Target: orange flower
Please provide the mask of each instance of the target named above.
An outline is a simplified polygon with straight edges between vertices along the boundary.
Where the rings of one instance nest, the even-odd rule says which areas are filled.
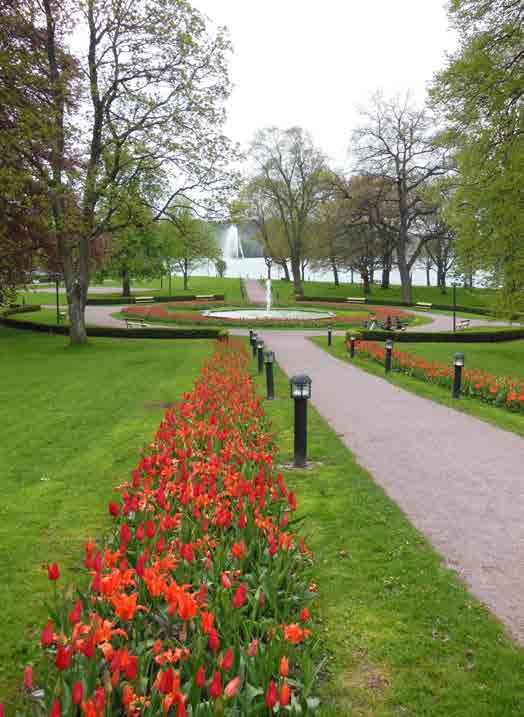
[[[112,603],[119,618],[123,622],[132,620],[138,608],[137,601],[138,597],[137,593],[132,593],[130,596],[123,593],[113,596]]]
[[[296,645],[302,642],[311,634],[310,630],[301,628],[298,624],[294,623],[293,624],[285,625],[283,626],[284,632],[284,639],[289,642]]]

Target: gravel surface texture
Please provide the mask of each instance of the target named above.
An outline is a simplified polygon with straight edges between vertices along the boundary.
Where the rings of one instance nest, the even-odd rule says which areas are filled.
[[[275,352],[279,364],[287,374],[306,373],[312,378],[312,401],[315,406],[374,479],[402,509],[411,521],[431,542],[444,558],[448,566],[456,571],[472,590],[503,622],[516,639],[524,643],[524,439],[479,420],[402,390],[333,357],[300,335],[289,332],[261,332],[267,344]]]

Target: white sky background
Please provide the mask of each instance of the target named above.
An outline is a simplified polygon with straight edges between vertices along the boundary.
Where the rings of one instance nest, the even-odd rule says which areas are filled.
[[[228,26],[235,51],[231,58],[231,75],[235,88],[229,101],[226,133],[234,140],[243,144],[249,142],[257,129],[269,126],[289,127],[297,124],[311,132],[314,141],[339,168],[346,163],[350,132],[357,124],[357,106],[366,104],[376,89],[382,89],[387,97],[411,91],[414,98],[423,102],[427,86],[435,71],[443,67],[446,55],[456,47],[455,35],[449,28],[443,0],[279,0],[193,0],[193,4],[217,24]]]

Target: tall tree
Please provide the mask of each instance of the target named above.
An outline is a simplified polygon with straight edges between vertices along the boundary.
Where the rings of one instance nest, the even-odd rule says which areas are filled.
[[[281,221],[290,259],[295,292],[299,294],[303,294],[302,279],[302,267],[307,239],[308,222],[312,219],[325,191],[325,185],[327,170],[324,156],[314,145],[309,135],[300,127],[293,127],[286,130],[271,128],[260,130],[251,145],[250,154],[258,166],[257,187],[272,210]]]
[[[395,231],[395,252],[401,280],[403,301],[412,303],[411,271],[428,237],[419,229],[420,219],[434,212],[434,207],[425,200],[425,191],[434,179],[444,173],[442,152],[437,149],[433,141],[434,121],[427,109],[412,107],[408,95],[404,101],[387,100],[376,94],[369,109],[361,112],[361,126],[353,132],[353,148],[357,161],[356,165],[359,173],[366,173],[390,183],[394,190],[394,195],[390,201],[394,202],[397,216],[391,226]]]
[[[52,99],[49,113],[53,126],[46,180],[52,209],[52,229],[63,267],[69,308],[72,342],[86,342],[84,314],[90,275],[92,248],[98,237],[119,228],[114,222],[122,203],[126,202],[128,184],[144,173],[154,173],[162,187],[161,198],[153,208],[154,217],[159,218],[181,198],[185,201],[192,190],[222,192],[230,146],[220,130],[224,119],[223,103],[230,91],[226,63],[229,45],[223,29],[210,33],[201,14],[184,0],[85,0],[80,4],[70,0],[41,0],[36,9],[35,21],[45,37],[47,69]],[[64,69],[59,60],[75,23],[86,37],[87,53],[78,57],[85,100],[81,107],[81,116],[71,111],[67,99]],[[133,223],[134,217],[126,216],[121,228]]]
[[[502,285],[504,300],[510,310],[516,302],[524,307],[524,214],[522,210],[522,188],[524,180],[524,120],[523,107],[524,85],[524,11],[520,0],[452,0],[449,4],[449,16],[460,38],[458,49],[435,79],[431,95],[436,108],[443,113],[447,126],[441,137],[441,142],[452,150],[457,172],[455,189],[445,215],[457,234],[457,249],[459,262],[492,274],[495,285]]]

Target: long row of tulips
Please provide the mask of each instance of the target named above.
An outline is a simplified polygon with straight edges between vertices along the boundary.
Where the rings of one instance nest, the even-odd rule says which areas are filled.
[[[239,344],[219,346],[200,374],[193,391],[167,412],[154,438],[128,481],[118,487],[120,498],[108,504],[115,526],[102,544],[88,539],[83,563],[88,574],[87,589],[62,590],[59,566],[50,564],[47,573],[55,588],[56,604],[39,638],[45,655],[40,668],[27,667],[23,680],[29,714],[90,717],[167,715],[201,717],[212,715],[313,714],[319,701],[310,694],[315,678],[315,641],[312,632],[310,607],[317,588],[310,580],[312,557],[303,540],[292,531],[297,501],[274,465],[275,447],[267,420],[246,369],[246,354]]]
[[[478,369],[466,369],[462,370],[461,393],[504,408],[516,412],[524,412],[524,380],[505,376],[496,376]],[[453,383],[454,368],[440,363],[428,361],[421,357],[394,349],[392,353],[392,369],[423,380],[445,387],[450,390]],[[357,341],[357,347],[358,355],[370,358],[381,364],[385,362],[385,349],[383,345],[376,342],[366,341]]]

